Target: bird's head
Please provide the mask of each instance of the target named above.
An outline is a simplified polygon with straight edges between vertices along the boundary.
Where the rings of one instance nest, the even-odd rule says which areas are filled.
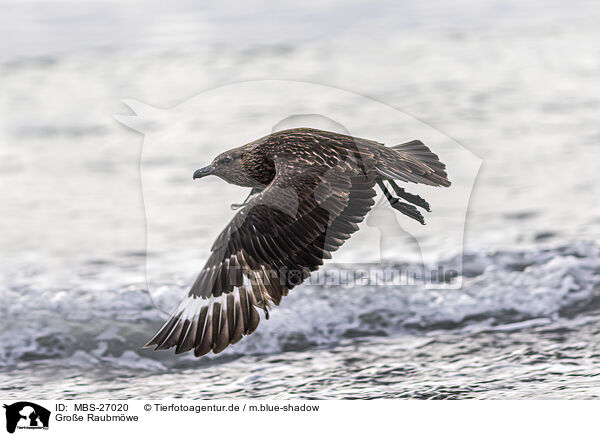
[[[210,165],[196,170],[193,175],[193,179],[198,179],[210,175],[215,175],[228,182],[239,186],[252,187],[258,183],[251,176],[246,165],[247,161],[244,151],[238,149],[234,149],[222,153],[215,158]]]

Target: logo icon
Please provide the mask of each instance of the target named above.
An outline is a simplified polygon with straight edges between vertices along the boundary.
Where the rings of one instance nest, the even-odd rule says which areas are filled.
[[[51,412],[45,408],[34,403],[22,401],[24,402],[17,402],[10,405],[2,405],[6,410],[6,428],[9,433],[14,433],[16,429],[48,429],[50,416]]]

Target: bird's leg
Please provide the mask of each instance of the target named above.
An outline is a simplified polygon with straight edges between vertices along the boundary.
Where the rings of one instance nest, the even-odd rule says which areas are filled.
[[[414,205],[402,202],[399,198],[397,198],[392,195],[384,184],[382,180],[376,180],[379,186],[392,207],[407,216],[414,219],[424,225],[425,221],[423,216],[417,209]]]
[[[400,200],[396,198],[392,196],[392,195],[384,184],[382,180],[377,180],[377,182],[379,186],[382,190],[385,196],[392,206],[393,204],[393,202],[398,201]]]
[[[387,180],[395,192],[398,197],[402,198],[413,204],[422,208],[429,212],[431,212],[430,206],[428,202],[424,199],[418,195],[408,193],[401,187],[397,185],[395,181],[391,180]]]
[[[247,205],[253,196],[261,192],[263,190],[262,189],[254,187],[253,187],[243,203],[235,203],[230,206],[232,210],[236,210]]]

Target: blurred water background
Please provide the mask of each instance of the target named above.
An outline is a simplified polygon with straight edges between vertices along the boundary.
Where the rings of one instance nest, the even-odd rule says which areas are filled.
[[[265,2],[97,2],[7,0],[0,4],[0,338],[0,397],[34,398],[596,398],[600,393],[600,250],[597,244],[600,228],[598,165],[600,161],[600,5],[591,1],[455,1],[399,2],[311,1],[296,5]],[[153,230],[160,241],[148,254],[164,284],[152,301],[146,283],[146,224],[139,169],[142,137],[114,120],[113,114],[129,112],[120,101],[130,97],[161,108],[171,107],[209,89],[242,80],[278,79],[316,83],[370,97],[408,113],[458,141],[483,160],[467,216],[462,289],[437,291],[414,286],[340,288],[308,285],[296,289],[255,333],[221,355],[197,359],[139,348],[166,317],[159,307],[174,307],[193,277],[172,275],[173,266],[207,253],[209,244],[231,214],[227,204],[243,199],[240,191],[213,180],[208,185],[227,198],[206,196],[192,226],[206,245],[186,243],[187,233],[167,222]],[[201,191],[197,184],[178,191],[168,182],[156,194],[170,198],[175,212]],[[173,141],[210,142],[192,122]],[[217,139],[208,149],[199,146],[197,167],[206,162],[214,151],[235,146]],[[166,179],[177,178],[168,162],[157,160],[144,168]],[[397,244],[393,262],[412,262],[402,244]],[[440,263],[451,268],[462,254],[449,253]],[[448,211],[434,206],[435,218],[443,221]],[[249,111],[249,120],[260,125],[261,113]],[[389,125],[380,136],[396,134]],[[264,99],[284,99],[282,95],[265,95]],[[363,122],[377,124],[366,112]],[[413,131],[399,135],[413,140]]]

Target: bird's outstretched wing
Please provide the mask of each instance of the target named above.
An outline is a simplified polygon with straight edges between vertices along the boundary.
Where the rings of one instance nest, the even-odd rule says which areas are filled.
[[[349,238],[374,204],[374,177],[366,177],[356,159],[349,159],[331,149],[329,157],[320,163],[308,162],[294,155],[278,156],[275,160],[276,175],[271,183],[236,214],[214,243],[210,257],[186,297],[158,332],[146,345],[162,349],[176,347],[176,354],[194,349],[196,357],[212,351],[217,353],[254,331],[259,322],[258,308],[267,309],[271,303],[277,305],[290,289],[301,282]]]

